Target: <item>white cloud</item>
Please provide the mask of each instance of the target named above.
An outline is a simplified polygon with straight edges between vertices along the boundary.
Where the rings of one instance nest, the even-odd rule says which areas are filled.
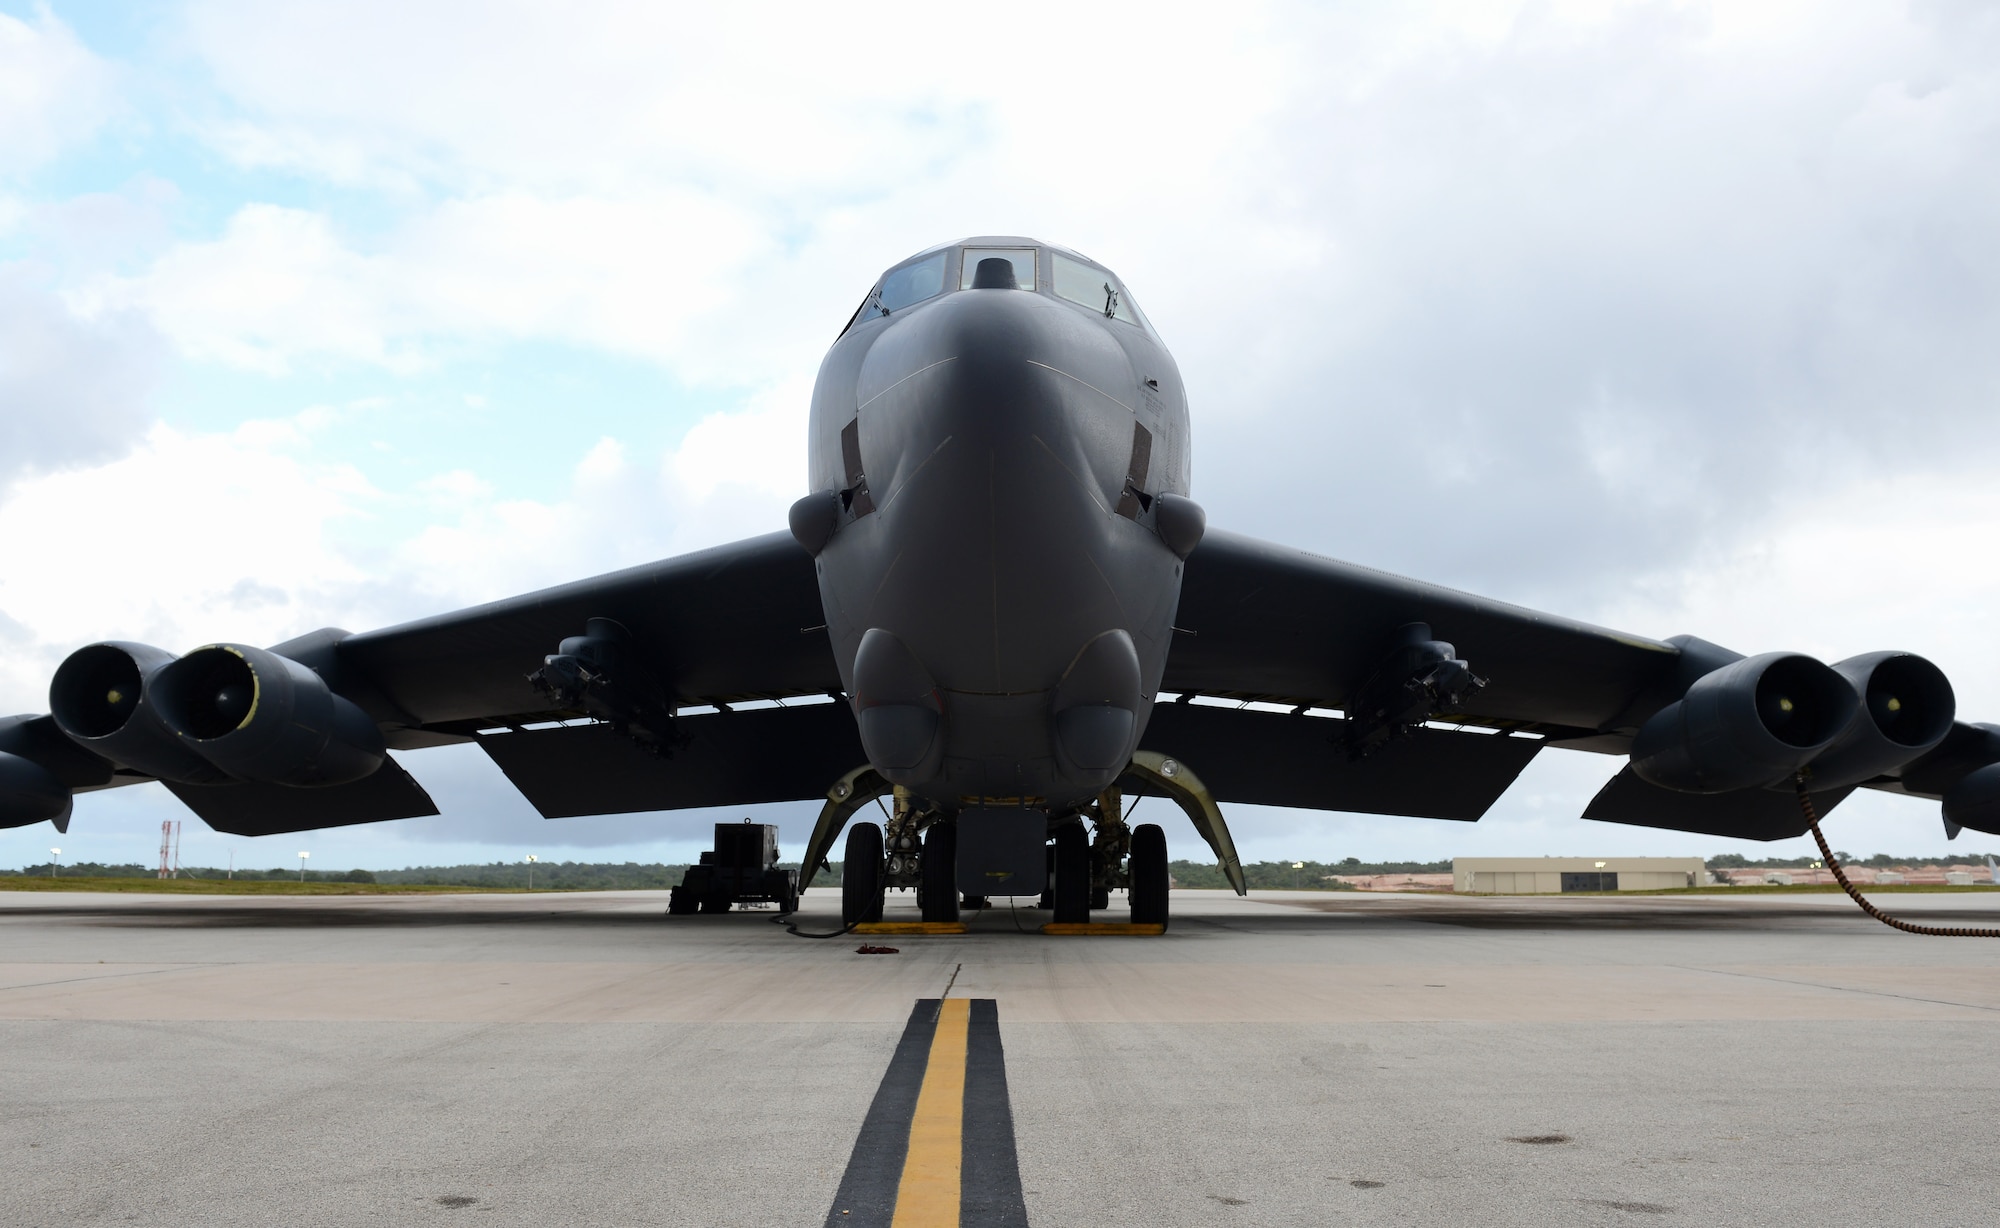
[[[119,453],[139,436],[151,418],[150,402],[164,367],[164,345],[142,317],[123,311],[102,312],[92,319],[79,319],[46,284],[38,269],[24,263],[0,264],[0,496],[19,475],[101,460]]]
[[[141,313],[187,357],[194,386],[234,368],[303,380],[352,371],[460,375],[544,343],[643,360],[684,385],[753,390],[742,412],[703,421],[667,456],[638,455],[628,422],[557,404],[566,432],[606,436],[559,493],[520,491],[440,445],[418,477],[309,498],[291,525],[304,553],[286,605],[250,607],[249,569],[190,572],[190,615],[366,625],[773,528],[800,485],[804,393],[823,348],[880,267],[923,245],[973,232],[1025,232],[1082,247],[1122,270],[1174,347],[1195,398],[1197,491],[1215,523],[1653,634],[1688,630],[1750,651],[1783,643],[1835,656],[1891,644],[1928,652],[1960,678],[1969,715],[2000,713],[1979,627],[1994,594],[1975,571],[1995,518],[1977,496],[2000,460],[2000,247],[2000,167],[1986,154],[2000,110],[2000,27],[1980,4],[1444,4],[1398,7],[1029,5],[997,32],[990,14],[914,6],[676,11],[610,6],[213,3],[193,6],[184,39],[212,76],[184,112],[240,170],[180,217],[186,239],[140,271],[66,283],[70,302],[106,329],[119,309]],[[309,491],[337,477],[307,443],[190,434],[149,446],[132,486],[169,496],[172,472],[209,473],[196,445],[266,458]],[[1559,831],[1611,762],[1540,776],[1487,833]],[[1255,815],[1305,841],[1398,840],[1451,826]],[[0,602],[34,643],[71,628],[15,609]],[[54,554],[28,559],[44,585],[70,565]],[[1022,54],[1045,28],[1063,31],[1057,54]],[[178,539],[150,526],[133,539],[162,554]]]
[[[748,264],[763,244],[740,216],[691,194],[674,191],[622,202],[585,199],[545,200],[513,194],[449,201],[415,215],[368,251],[344,240],[326,214],[266,204],[245,205],[214,240],[177,245],[140,277],[99,276],[72,293],[79,310],[141,309],[191,358],[281,375],[298,366],[362,363],[411,372],[471,345],[526,340],[559,340],[700,369],[709,366],[700,324],[736,304],[764,297]]]
[[[1593,614],[1635,630],[1661,635],[1686,632],[1748,652],[1791,648],[1831,661],[1879,649],[1907,650],[1931,657],[1954,680],[1963,719],[2000,721],[2000,640],[1993,635],[1991,612],[2000,608],[2000,572],[1980,564],[2000,537],[2000,495],[1983,464],[1942,463],[1932,467],[1872,475],[1820,489],[1784,507],[1769,531],[1739,539],[1731,548],[1687,565],[1661,570],[1608,597]]]
[[[256,422],[226,434],[190,434],[157,424],[134,451],[111,463],[31,478],[17,484],[0,508],[0,609],[30,632],[34,647],[0,662],[0,708],[40,709],[52,667],[68,650],[97,638],[137,639],[179,651],[219,639],[269,642],[332,620],[356,605],[345,593],[369,579],[362,563],[343,557],[329,538],[336,521],[363,513],[380,498],[354,470],[301,456],[307,439],[291,424]]]
[[[742,412],[710,415],[691,429],[668,459],[665,479],[688,500],[703,503],[715,500],[720,493],[733,487],[764,501],[764,505],[786,507],[805,490],[807,422],[812,388],[809,380],[794,379],[751,398]]]
[[[1077,117],[1141,114],[1142,124],[1121,124],[1130,155],[1142,155],[1175,128],[1186,146],[1219,129],[1261,85],[1240,61],[1269,37],[1254,29],[1261,6],[1241,6],[1224,22],[1208,10],[1130,4],[1081,6],[1041,2],[1015,6],[1000,30],[987,13],[902,2],[846,10],[806,4],[690,9],[589,2],[556,9],[525,3],[304,3],[278,11],[242,0],[214,0],[191,8],[187,37],[239,111],[217,137],[224,148],[250,163],[280,165],[343,181],[441,185],[449,192],[501,182],[553,194],[617,192],[666,180],[715,184],[721,191],[814,200],[829,193],[871,200],[933,177],[956,158],[987,159],[997,127],[1025,109],[1069,125],[1045,128],[1040,161],[991,166],[995,180],[1035,178],[1083,136]],[[1061,29],[1053,47],[1032,31]]]
[[[350,465],[320,459],[314,432],[333,416],[319,408],[286,419],[253,421],[227,433],[195,433],[157,424],[133,452],[111,463],[24,479],[0,503],[0,608],[25,648],[0,656],[0,711],[36,708],[53,666],[72,648],[96,638],[138,639],[179,652],[219,638],[269,644],[327,624],[359,630],[486,601],[728,541],[781,528],[803,464],[803,408],[779,398],[743,414],[713,414],[654,462],[634,462],[617,440],[605,437],[575,461],[569,491],[546,501],[502,496],[478,474],[460,468],[426,475],[404,492],[381,489]],[[378,525],[384,520],[406,524],[384,547]],[[772,477],[770,443],[780,435],[776,448],[785,478]]]
[[[81,43],[72,31],[43,5],[29,21],[0,13],[0,177],[15,176],[39,167],[75,143],[87,138],[117,110],[112,70]]]
[[[761,532],[781,528],[792,491],[763,468],[770,431],[782,430],[795,459],[783,466],[795,482],[802,471],[803,408],[777,395],[742,415],[711,415],[656,460],[635,462],[615,439],[602,439],[575,462],[569,492],[549,501],[501,497],[477,474],[455,469],[418,479],[407,493],[380,489],[350,466],[318,459],[315,433],[341,414],[321,407],[285,419],[253,421],[227,433],[190,433],[160,424],[128,455],[112,463],[26,479],[0,499],[0,694],[0,713],[45,710],[47,681],[65,654],[99,637],[138,640],[179,652],[224,638],[267,645],[323,625],[370,629],[739,538],[745,521]],[[375,847],[534,837],[543,848],[693,841],[710,814],[544,826],[491,765],[475,752],[409,758],[417,777],[437,783],[442,819],[394,825],[371,838]],[[98,813],[127,832],[178,813],[178,802],[150,787],[142,798],[86,799],[78,823],[87,828]],[[413,526],[388,548],[373,544],[372,522],[399,517]]]

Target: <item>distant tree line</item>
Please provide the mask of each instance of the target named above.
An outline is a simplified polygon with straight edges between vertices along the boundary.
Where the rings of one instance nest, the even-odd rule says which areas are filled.
[[[1263,861],[1243,864],[1245,880],[1250,889],[1352,890],[1351,885],[1337,881],[1336,875],[1450,872],[1450,862],[1411,862],[1365,863],[1355,858],[1348,858],[1339,863],[1276,861]],[[1218,864],[1181,860],[1170,862],[1169,873],[1175,885],[1184,888],[1224,889],[1230,886]]]
[[[529,884],[529,867],[523,862],[414,867],[397,870],[306,870],[303,881],[501,888],[526,888]],[[687,868],[686,864],[539,862],[533,866],[533,885],[536,890],[622,890],[667,889],[679,885]],[[177,876],[184,879],[219,880],[231,877],[244,881],[301,880],[299,867],[262,869],[239,867],[233,869],[183,866]],[[55,875],[62,878],[156,878],[157,866],[80,862],[56,866]],[[14,871],[0,870],[0,876],[51,876],[49,862]],[[841,883],[840,862],[815,877],[815,886],[836,886]],[[796,870],[798,862],[780,864]]]
[[[77,862],[54,866],[54,876],[62,878],[156,878],[158,867],[131,863],[113,864]],[[183,866],[177,873],[179,878],[221,880],[227,878],[249,881],[281,880],[300,881],[300,872],[297,867],[264,869],[237,867],[232,871],[224,868]],[[306,871],[306,882],[377,882],[376,872],[357,869],[345,871]],[[0,870],[0,876],[51,877],[51,863],[40,863],[16,871]]]
[[[1835,854],[1840,863],[1879,869],[1899,865],[1947,864],[1956,863],[1981,864],[1989,854],[1966,849],[1952,851],[1943,855],[1895,856],[1878,853],[1863,859],[1837,849]],[[1820,859],[1810,856],[1750,859],[1734,852],[1710,856],[1705,863],[1708,870],[1747,869],[1805,869]],[[1990,854],[2000,858],[2000,853]]]
[[[491,863],[412,867],[395,870],[306,870],[305,881],[520,889],[529,886],[529,866],[517,860]],[[1336,863],[1313,861],[1262,861],[1243,865],[1248,886],[1263,889],[1348,890],[1333,876],[1451,872],[1451,861],[1364,862],[1351,856]],[[536,890],[665,890],[681,883],[686,864],[549,862],[533,866],[533,885]],[[153,878],[158,867],[133,863],[111,864],[76,862],[54,867],[57,878]],[[1170,863],[1171,878],[1181,888],[1227,889],[1229,885],[1217,864],[1180,860]],[[1841,861],[1872,868],[1957,861],[1979,864],[1987,854],[1964,850],[1946,857],[1874,855],[1865,859],[1839,853]],[[1706,859],[1708,869],[1805,869],[1813,859],[1806,857],[1749,859],[1731,852]],[[249,881],[300,880],[298,866],[265,869],[237,867],[233,878]],[[180,878],[221,880],[232,875],[230,870],[213,867],[181,867]],[[841,863],[833,862],[814,877],[814,886],[838,886],[842,883]],[[51,876],[49,862],[0,872],[0,876]],[[797,862],[786,862],[784,868],[798,869]]]

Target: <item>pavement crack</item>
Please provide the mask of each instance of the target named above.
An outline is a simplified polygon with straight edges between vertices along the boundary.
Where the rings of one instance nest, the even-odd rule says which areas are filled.
[[[202,963],[198,964],[182,964],[169,967],[59,979],[49,981],[0,986],[0,992],[32,988],[38,988],[58,985],[164,974],[169,972],[182,971],[192,967],[226,967],[231,965],[224,963]]]
[[[1671,965],[1687,970],[1768,982],[1931,1004],[1947,1005],[1991,1013],[2000,1013],[2000,1008],[1979,1004],[1899,993],[1891,991],[1787,978],[1718,968],[1680,965]]]

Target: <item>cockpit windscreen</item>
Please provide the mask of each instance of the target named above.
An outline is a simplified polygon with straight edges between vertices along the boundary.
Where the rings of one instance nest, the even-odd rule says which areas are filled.
[[[942,293],[944,289],[948,252],[940,251],[924,259],[892,271],[884,279],[876,302],[883,313],[892,313]]]
[[[1104,271],[1057,253],[1053,257],[1053,288],[1058,296],[1087,307],[1106,316],[1137,324],[1141,322],[1137,309],[1122,288]]]

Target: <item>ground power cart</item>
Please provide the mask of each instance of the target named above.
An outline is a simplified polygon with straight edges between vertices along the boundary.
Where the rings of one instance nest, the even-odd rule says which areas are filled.
[[[713,850],[701,853],[699,863],[688,868],[681,884],[670,891],[668,913],[675,915],[728,912],[736,903],[775,903],[783,915],[796,911],[798,900],[798,871],[778,868],[777,826],[744,822],[738,823],[716,823]]]

